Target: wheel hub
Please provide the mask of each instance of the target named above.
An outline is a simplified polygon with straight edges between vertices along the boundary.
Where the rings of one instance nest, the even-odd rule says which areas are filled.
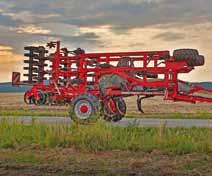
[[[115,103],[111,98],[108,103],[109,110],[113,113],[115,113],[116,109]]]
[[[87,105],[81,105],[80,108],[81,113],[87,113],[89,109]]]

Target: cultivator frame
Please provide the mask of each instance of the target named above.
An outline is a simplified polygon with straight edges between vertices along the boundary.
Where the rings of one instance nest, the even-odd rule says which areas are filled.
[[[211,90],[182,81],[178,79],[178,75],[182,73],[190,73],[196,66],[200,66],[204,64],[204,57],[200,55],[197,50],[187,49],[175,50],[172,57],[169,51],[128,52],[110,53],[85,53],[85,51],[79,48],[71,52],[66,48],[61,48],[59,41],[47,43],[48,51],[44,46],[34,47],[24,47],[29,52],[24,54],[30,59],[23,61],[29,65],[23,68],[29,72],[23,75],[29,79],[20,82],[20,73],[13,72],[12,84],[16,86],[21,85],[29,85],[33,87],[26,92],[24,98],[25,102],[29,104],[38,104],[36,105],[67,103],[71,104],[71,118],[78,121],[89,121],[100,112],[106,120],[113,121],[121,120],[124,116],[126,112],[126,106],[123,97],[134,96],[138,96],[137,102],[138,110],[142,112],[141,100],[155,96],[164,96],[165,100],[181,101],[193,103],[200,102],[212,102],[212,98],[197,96],[193,94],[200,91],[212,92]],[[56,49],[53,53],[47,54],[52,49]]]

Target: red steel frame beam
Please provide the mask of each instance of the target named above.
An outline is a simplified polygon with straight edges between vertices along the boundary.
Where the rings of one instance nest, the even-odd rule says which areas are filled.
[[[57,94],[59,93],[58,97],[63,99],[67,98],[71,100],[74,96],[87,92],[85,87],[91,84],[95,87],[91,92],[91,93],[96,95],[100,95],[98,86],[99,82],[99,78],[103,75],[114,74],[121,77],[125,79],[129,82],[129,87],[141,86],[149,88],[156,88],[163,87],[165,91],[154,91],[150,92],[140,91],[136,91],[124,92],[120,90],[110,89],[107,91],[107,95],[114,96],[148,95],[159,96],[164,96],[164,99],[168,100],[179,101],[184,101],[194,103],[197,101],[204,102],[212,102],[212,98],[203,97],[197,96],[193,96],[192,93],[204,90],[212,93],[212,90],[208,90],[201,87],[197,86],[192,89],[186,94],[179,93],[178,88],[178,83],[183,81],[178,80],[178,74],[183,73],[188,73],[195,68],[188,66],[185,61],[178,62],[174,62],[173,58],[168,55],[170,55],[169,51],[161,51],[139,52],[130,52],[108,53],[88,53],[77,55],[65,55],[61,50],[60,46],[60,42],[55,42],[56,46],[56,50],[52,58],[52,67],[51,74],[52,78],[49,85],[43,85],[42,83],[34,84],[31,93],[37,97],[38,96],[35,92],[36,90],[40,90],[53,92]],[[99,64],[107,63],[115,65],[121,58],[126,57],[132,58],[134,62],[140,62],[142,66],[128,67],[121,67],[101,68],[98,66],[92,68],[88,66],[89,60],[95,60]],[[164,75],[164,79],[160,80],[149,80],[147,76],[143,75],[140,79],[126,74],[130,71],[141,72],[141,71],[147,74],[160,74]],[[58,85],[59,77],[62,77],[70,80],[72,77],[76,77],[83,82],[75,86],[70,82],[62,86]],[[60,67],[61,64],[67,64],[67,70],[62,70]],[[163,66],[158,65],[162,62]],[[92,81],[87,80],[89,77]]]

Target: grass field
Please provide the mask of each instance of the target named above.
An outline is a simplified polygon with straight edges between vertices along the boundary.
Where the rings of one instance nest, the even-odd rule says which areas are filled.
[[[35,174],[44,175],[99,175],[134,175],[144,173],[148,175],[171,175],[175,176],[182,175],[208,175],[212,174],[212,129],[203,129],[198,128],[186,129],[183,128],[169,129],[163,127],[157,128],[139,128],[135,126],[130,126],[126,128],[113,127],[103,122],[97,123],[93,125],[85,126],[75,124],[69,125],[46,125],[36,124],[26,125],[16,122],[9,122],[5,121],[0,123],[0,171],[9,175],[15,175],[18,173],[21,175]]]
[[[179,118],[196,119],[212,119],[212,105],[208,103],[191,104],[187,103],[175,103],[167,101],[163,101],[161,97],[152,98],[144,101],[143,108],[146,114],[140,114],[137,110],[136,103],[136,97],[132,98],[126,98],[127,108],[127,117],[130,118],[174,118],[181,119]],[[23,93],[0,93],[0,116],[46,116],[69,117],[69,106],[52,106],[54,107],[47,106],[43,106],[25,105],[23,101]]]
[[[34,123],[30,125],[24,125],[19,122],[9,122],[5,121],[0,123],[0,148],[14,148],[34,146],[41,148],[62,147],[73,147],[79,149],[93,151],[103,151],[116,149],[123,150],[136,150],[151,151],[155,149],[176,154],[180,154],[196,152],[203,153],[212,152],[212,129],[206,129],[197,128],[187,129],[181,128],[169,129],[162,126],[159,128],[141,128],[134,126],[130,126],[126,128],[114,127],[103,122],[90,125],[79,125],[75,124],[67,125],[46,125]]]
[[[174,176],[212,176],[212,129],[202,128],[179,128],[169,129],[162,126],[159,128],[139,128],[135,126],[130,126],[126,128],[113,127],[105,123],[101,121],[91,125],[79,125],[75,124],[61,125],[47,125],[34,123],[25,125],[15,121],[2,121],[0,124],[0,175],[19,175],[23,176],[34,175],[104,175],[127,175]],[[127,117],[140,118],[187,118],[212,119],[212,106],[206,103],[194,105],[183,103],[179,103],[163,102],[161,98],[156,98],[144,101],[145,115],[141,115],[136,111],[135,100],[130,98],[127,101],[128,108]],[[0,116],[68,116],[68,107],[62,106],[54,107],[28,106],[23,103],[23,94],[0,94]]]

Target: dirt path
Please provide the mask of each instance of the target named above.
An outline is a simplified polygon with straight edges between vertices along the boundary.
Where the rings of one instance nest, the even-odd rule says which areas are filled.
[[[212,104],[210,103],[201,103],[193,104],[182,102],[163,101],[163,97],[153,97],[142,102],[144,112],[148,114],[166,114],[177,113],[179,112],[184,114],[187,113],[191,113],[193,114],[203,112],[212,113]],[[0,93],[0,107],[5,108],[11,108],[15,109],[26,108],[35,111],[47,110],[50,111],[68,111],[68,107],[62,106],[55,106],[51,107],[47,106],[30,106],[25,104],[23,100],[23,93]],[[140,114],[140,113],[137,109],[136,101],[136,97],[129,97],[124,100],[126,100],[127,108],[127,114]]]
[[[163,153],[156,150],[147,152],[141,151],[123,151],[115,150],[117,151],[96,152],[80,151],[69,148],[67,149],[57,148],[55,149],[47,149],[42,150],[38,149],[30,150],[25,149],[17,150],[0,150],[0,175],[19,176],[48,176],[56,175],[60,176],[77,175],[81,176],[88,175],[103,175],[138,176],[212,176],[212,159],[211,155],[201,154],[193,154],[175,155]]]

